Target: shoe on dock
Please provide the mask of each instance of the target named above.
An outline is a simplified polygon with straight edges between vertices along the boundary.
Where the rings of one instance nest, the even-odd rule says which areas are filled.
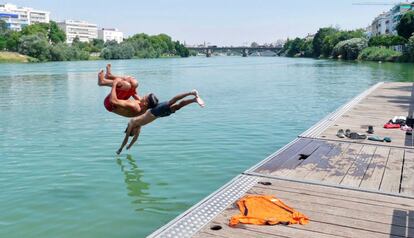
[[[344,129],[340,129],[340,131],[339,129],[336,135],[340,138],[345,138],[345,134],[343,130]]]
[[[371,125],[369,125],[368,128],[367,133],[369,134],[373,134],[374,132],[373,126]]]
[[[367,135],[365,134],[363,134],[355,132],[351,132],[349,137],[352,139],[366,139],[367,137]]]

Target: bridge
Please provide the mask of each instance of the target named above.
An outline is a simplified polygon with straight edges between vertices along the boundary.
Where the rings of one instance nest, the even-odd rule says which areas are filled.
[[[214,51],[228,52],[231,51],[241,52],[241,53],[243,57],[247,57],[249,54],[249,52],[267,51],[271,51],[276,53],[277,55],[281,51],[282,47],[246,47],[242,46],[230,47],[215,47],[209,46],[211,47],[186,47],[190,50],[194,50],[200,53],[202,53],[206,54],[206,57],[210,57]]]

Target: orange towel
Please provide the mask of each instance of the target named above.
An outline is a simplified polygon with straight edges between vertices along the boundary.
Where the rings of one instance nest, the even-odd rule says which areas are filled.
[[[309,219],[303,214],[296,211],[285,204],[274,196],[258,195],[247,195],[240,199],[237,204],[242,214],[233,216],[230,220],[229,225],[233,227],[240,223],[246,224],[269,225],[273,225],[281,223],[286,224],[299,224],[303,225],[308,223]]]

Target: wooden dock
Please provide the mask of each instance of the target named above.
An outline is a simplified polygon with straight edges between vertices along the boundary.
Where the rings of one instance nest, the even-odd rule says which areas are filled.
[[[399,129],[382,129],[383,125],[394,116],[406,116],[413,113],[414,103],[413,83],[380,83],[369,89],[326,117],[286,146],[237,177],[172,221],[154,232],[150,237],[308,237],[414,237],[414,157],[413,136]],[[234,202],[246,194],[259,194],[274,195],[292,207],[310,217],[310,223],[306,225],[274,226],[239,225],[235,228],[228,227],[230,217],[239,213]],[[365,133],[369,125],[374,125],[375,135],[392,137],[392,143],[364,140],[354,140],[347,138],[339,138],[335,135],[339,129],[350,129],[356,132]]]

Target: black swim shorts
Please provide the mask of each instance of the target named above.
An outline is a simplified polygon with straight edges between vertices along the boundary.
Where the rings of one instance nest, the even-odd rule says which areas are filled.
[[[172,112],[170,107],[169,102],[161,102],[163,103],[158,103],[155,107],[151,109],[151,113],[156,117],[166,117],[172,114],[174,112]]]

